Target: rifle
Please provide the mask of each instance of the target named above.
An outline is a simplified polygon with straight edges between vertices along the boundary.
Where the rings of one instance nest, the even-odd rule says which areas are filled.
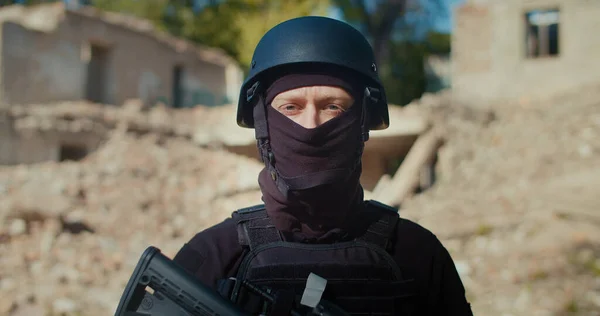
[[[143,253],[125,289],[114,316],[211,316],[224,315],[228,316],[249,315],[234,303],[218,294],[161,253],[160,249],[150,246]],[[296,310],[291,311],[292,316],[314,315],[325,316],[348,316],[345,312],[338,307],[326,301],[322,300],[307,313],[303,314]],[[250,291],[260,296],[269,303],[274,304],[276,300],[269,292],[245,280],[241,283]],[[149,287],[150,291],[145,290]]]

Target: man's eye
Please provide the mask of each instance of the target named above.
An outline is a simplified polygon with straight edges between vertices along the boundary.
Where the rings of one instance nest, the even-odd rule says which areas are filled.
[[[326,107],[328,110],[337,111],[344,111],[344,109],[340,106],[333,104],[331,104]]]
[[[297,105],[293,104],[287,104],[279,107],[280,112],[286,113],[287,114],[291,114],[296,112],[300,109],[299,108]]]

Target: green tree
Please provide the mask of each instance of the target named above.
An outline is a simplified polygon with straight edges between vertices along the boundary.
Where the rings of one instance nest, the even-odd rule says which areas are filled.
[[[376,59],[379,65],[383,65],[387,63],[387,59],[389,55],[390,44],[396,22],[403,16],[407,8],[409,0],[334,0],[334,4],[337,5],[342,12],[345,20],[358,26],[362,31],[371,41]]]
[[[325,15],[329,6],[329,1],[325,0],[238,0],[210,1],[199,10],[194,7],[194,2],[189,0],[145,0],[141,1],[121,0],[91,0],[92,5],[105,10],[114,11],[146,18],[153,22],[157,28],[202,45],[220,48],[237,60],[244,70],[248,70],[254,48],[264,33],[273,26],[290,18],[309,15]]]
[[[405,105],[422,95],[426,88],[427,83],[425,74],[424,63],[426,56],[426,44],[415,42],[390,42],[390,56],[387,67],[385,67],[386,72],[382,74],[382,79],[386,87],[386,92],[390,103],[401,105]]]
[[[358,28],[371,42],[378,65],[379,72],[387,92],[389,103],[403,105],[422,95],[426,87],[424,64],[425,59],[430,52],[430,48],[439,49],[443,46],[440,36],[431,36],[422,41],[414,41],[415,30],[411,24],[405,23],[404,16],[409,13],[413,13],[428,17],[429,13],[422,4],[428,1],[429,9],[444,10],[444,0],[333,0],[334,4],[342,11],[344,19]]]
[[[169,4],[170,0],[145,0],[141,1],[123,0],[90,0],[89,4],[102,10],[122,13],[123,14],[131,15],[146,19],[153,23],[158,28],[162,30],[166,30],[164,21],[165,17],[165,13]]]
[[[246,71],[249,67],[254,47],[267,30],[279,23],[291,18],[310,15],[324,15],[328,7],[328,1],[320,0],[232,0],[216,2],[205,7],[196,14],[191,6],[178,7],[178,17],[182,22],[182,27],[179,32],[174,30],[172,32],[195,42],[210,46],[219,47],[223,49],[235,58]]]
[[[329,6],[329,2],[324,0],[266,0],[262,5],[257,7],[249,14],[242,14],[237,21],[237,27],[241,30],[242,34],[239,44],[240,51],[238,58],[243,66],[247,68],[250,65],[254,48],[258,43],[261,37],[272,27],[286,20],[297,17],[312,15],[325,15]]]

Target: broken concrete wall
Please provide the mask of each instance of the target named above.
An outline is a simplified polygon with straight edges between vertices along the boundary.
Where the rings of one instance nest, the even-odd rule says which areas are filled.
[[[399,136],[377,137],[371,137],[365,144],[365,149],[362,160],[362,165],[363,171],[361,175],[361,183],[366,190],[373,190],[382,176],[386,174],[392,174],[397,168],[399,163],[408,153],[411,147],[415,141],[418,135],[405,135]]]
[[[520,0],[506,1],[472,1],[458,8],[455,13],[455,24],[452,42],[452,84],[454,99],[471,104],[494,102],[499,103],[510,101],[536,99],[552,93],[559,93],[571,91],[583,85],[592,85],[600,82],[598,74],[600,70],[600,37],[590,36],[589,30],[597,29],[599,25],[600,2],[583,0],[535,0],[524,2]],[[538,10],[557,9],[559,14],[558,31],[558,55],[530,58],[526,57],[526,12]]]
[[[24,128],[21,129],[17,127],[22,124],[24,120],[15,119],[10,117],[3,116],[0,120],[0,165],[31,164],[49,161],[76,160],[83,158],[86,154],[95,150],[101,145],[106,136],[93,132],[81,132],[75,133],[67,131],[53,130],[35,130]]]
[[[62,11],[54,28],[39,30],[25,25],[20,21],[5,21],[2,25],[2,64],[3,102],[11,104],[26,104],[85,99],[100,103],[122,104],[129,98],[141,98],[146,104],[153,104],[159,101],[172,105],[177,98],[177,107],[187,107],[199,104],[218,105],[227,103],[238,93],[241,77],[239,67],[225,57],[218,61],[201,59],[197,48],[191,49],[189,43],[173,43],[151,33],[145,33],[94,15],[86,11],[67,11]],[[48,14],[56,14],[57,10],[50,10]]]
[[[13,126],[11,118],[2,114],[0,117],[0,163],[12,163],[14,160],[13,155],[13,148],[16,138],[14,134]]]
[[[80,57],[80,46],[67,39],[62,39],[55,34],[46,34],[41,32],[29,30],[18,24],[11,22],[7,22],[2,25],[2,64],[3,102],[8,103],[31,103],[35,102],[80,99],[84,97],[82,86],[85,82],[85,64]]]
[[[44,133],[20,133],[15,127],[15,119],[7,116],[3,116],[0,120],[0,164],[6,165],[17,164],[21,163],[26,164],[52,160],[58,160],[59,152],[59,146],[53,142],[51,135]]]

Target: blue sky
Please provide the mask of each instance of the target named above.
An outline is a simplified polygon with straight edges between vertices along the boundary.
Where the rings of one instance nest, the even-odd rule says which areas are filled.
[[[456,6],[465,2],[465,0],[444,0],[444,3],[448,11],[448,15],[443,14],[439,15],[436,19],[433,27],[438,31],[442,32],[447,33],[451,32],[453,22],[452,13],[452,9]]]

